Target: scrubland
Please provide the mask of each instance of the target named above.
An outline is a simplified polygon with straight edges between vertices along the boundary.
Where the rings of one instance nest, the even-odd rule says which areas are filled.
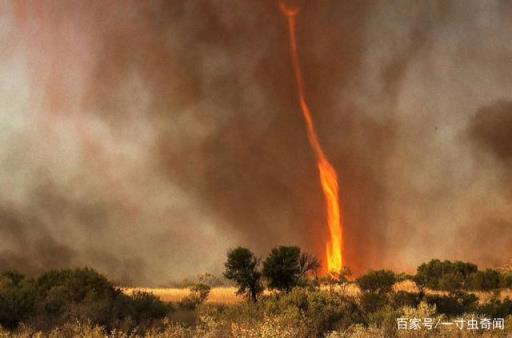
[[[192,282],[188,288],[120,288],[113,285],[103,276],[91,269],[82,269],[50,271],[35,277],[29,277],[13,272],[0,273],[0,337],[49,337],[53,338],[91,337],[132,338],[139,337],[213,338],[236,337],[296,337],[300,338],[319,337],[335,338],[350,337],[512,337],[511,271],[480,270],[474,265],[460,262],[432,261],[419,267],[416,275],[396,274],[388,270],[371,271],[357,278],[314,278],[310,276],[295,280],[293,286],[287,289],[270,288],[267,280],[255,299],[234,286],[213,286]],[[470,329],[470,322],[479,324]]]

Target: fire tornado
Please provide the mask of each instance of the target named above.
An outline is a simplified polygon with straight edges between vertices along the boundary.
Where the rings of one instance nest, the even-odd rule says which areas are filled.
[[[327,272],[340,272],[343,267],[342,244],[343,246],[342,217],[339,202],[339,188],[337,175],[335,170],[327,158],[320,144],[313,120],[311,112],[305,98],[304,85],[304,80],[300,65],[296,35],[296,16],[299,9],[290,7],[280,0],[279,5],[282,12],[287,17],[289,35],[291,60],[297,85],[300,106],[303,114],[307,129],[307,136],[310,144],[315,155],[322,189],[326,204],[327,220],[330,238],[326,244],[326,250]]]

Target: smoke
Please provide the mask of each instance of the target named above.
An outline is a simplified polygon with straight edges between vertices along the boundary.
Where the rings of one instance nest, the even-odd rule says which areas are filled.
[[[33,273],[53,267],[90,265],[123,283],[160,285],[198,272],[220,272],[227,248],[245,244],[261,255],[277,244],[297,244],[322,258],[327,235],[324,206],[313,155],[308,145],[289,58],[286,20],[279,12],[276,1],[127,1],[122,5],[102,2],[0,2],[0,94],[0,266]],[[297,33],[308,98],[323,147],[338,173],[345,221],[346,261],[357,272],[382,266],[405,270],[433,257],[465,259],[488,265],[507,261],[502,252],[512,243],[501,235],[510,232],[510,159],[510,110],[507,105],[512,87],[511,49],[507,42],[512,33],[511,5],[502,1],[435,1],[416,3],[322,1],[301,1]],[[489,248],[482,247],[481,236],[488,236]]]
[[[472,259],[484,259],[487,263],[495,265],[503,265],[503,256],[495,254],[497,251],[506,252],[506,248],[512,246],[512,236],[510,232],[512,225],[511,211],[512,191],[511,187],[512,181],[512,101],[500,99],[490,104],[480,107],[474,114],[469,123],[466,136],[474,147],[474,155],[479,169],[485,176],[479,180],[485,180],[488,190],[482,196],[482,205],[473,210],[473,216],[477,227],[472,232],[470,228],[465,229],[471,241],[465,244],[465,248]],[[479,250],[474,249],[479,246]]]
[[[479,108],[476,113],[471,122],[469,132],[471,137],[476,145],[481,147],[480,151],[488,153],[494,157],[499,164],[503,165],[506,173],[512,163],[512,143],[510,142],[512,133],[512,101],[500,100],[490,105]]]

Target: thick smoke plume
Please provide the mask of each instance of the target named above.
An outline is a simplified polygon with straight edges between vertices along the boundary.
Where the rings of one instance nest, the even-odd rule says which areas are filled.
[[[296,244],[322,257],[327,234],[324,207],[313,155],[308,145],[289,61],[286,23],[273,0],[253,1],[204,0],[139,2],[70,1],[0,2],[0,244],[0,266],[32,273],[54,267],[90,265],[123,283],[158,285],[203,271],[220,272],[227,248],[237,245],[250,246],[260,255],[276,244]],[[472,260],[483,265],[501,264],[511,243],[511,156],[512,44],[512,4],[504,1],[463,0],[414,2],[302,0],[297,33],[308,98],[324,149],[338,172],[345,220],[346,263],[356,272],[382,267],[407,270],[432,257]]]

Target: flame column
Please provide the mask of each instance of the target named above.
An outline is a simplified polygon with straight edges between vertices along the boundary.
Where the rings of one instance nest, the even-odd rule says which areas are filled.
[[[321,185],[326,204],[327,220],[330,238],[326,244],[326,251],[327,271],[339,273],[343,268],[343,260],[342,251],[343,243],[342,218],[339,200],[339,188],[337,175],[335,170],[327,158],[320,144],[313,120],[311,112],[305,98],[304,81],[299,59],[296,35],[296,17],[298,13],[298,8],[289,8],[280,0],[279,4],[281,11],[287,18],[289,35],[291,59],[296,81],[300,105],[307,128],[307,137],[315,155]]]

